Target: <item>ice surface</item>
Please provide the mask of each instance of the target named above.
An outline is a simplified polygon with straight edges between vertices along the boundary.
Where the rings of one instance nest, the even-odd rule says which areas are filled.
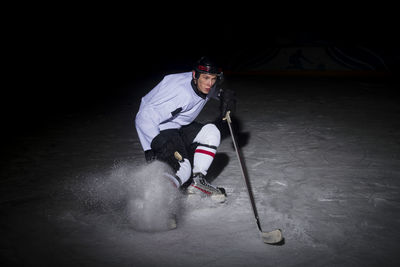
[[[5,146],[1,164],[1,235],[0,246],[1,264],[49,266],[399,266],[398,250],[400,214],[400,118],[399,99],[389,91],[387,84],[368,85],[357,81],[309,80],[260,80],[244,78],[227,81],[227,85],[236,90],[238,97],[238,105],[235,120],[241,130],[240,143],[252,185],[263,231],[282,229],[285,241],[280,247],[263,244],[254,219],[244,182],[229,138],[223,140],[207,178],[215,185],[225,187],[228,195],[227,201],[221,205],[199,198],[179,198],[170,205],[171,195],[165,193],[171,188],[148,175],[145,162],[133,124],[133,120],[140,98],[137,91],[144,93],[152,87],[132,85],[131,92],[108,107],[84,113],[68,113],[54,121],[50,127],[39,132],[23,132]],[[163,226],[170,208],[177,209],[178,229],[170,231],[164,230]],[[210,102],[199,117],[200,121],[212,120],[218,112],[218,103]],[[156,203],[148,209],[140,210],[153,199]]]

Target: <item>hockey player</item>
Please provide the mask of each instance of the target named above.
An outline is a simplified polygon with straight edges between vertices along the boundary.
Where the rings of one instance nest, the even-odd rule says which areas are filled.
[[[227,111],[234,109],[235,101],[233,92],[229,90],[223,90],[219,88],[223,78],[223,74],[213,61],[206,57],[202,57],[194,66],[193,71],[165,76],[163,80],[146,95],[142,98],[140,107],[135,120],[136,127],[140,141],[144,151],[147,163],[157,159],[168,163],[176,171],[173,181],[178,188],[187,182],[192,181],[187,188],[187,193],[218,197],[224,195],[224,190],[208,183],[205,177],[210,166],[213,161],[221,139],[220,131],[216,125],[211,123],[205,125],[194,121],[210,98],[218,98],[221,102],[221,115],[224,116]],[[184,158],[179,161],[174,155],[176,151]]]

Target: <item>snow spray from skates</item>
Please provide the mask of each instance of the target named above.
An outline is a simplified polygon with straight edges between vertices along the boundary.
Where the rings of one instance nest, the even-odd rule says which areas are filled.
[[[172,169],[165,163],[158,161],[154,161],[142,167],[135,175],[135,180],[132,181],[130,191],[127,207],[128,218],[133,228],[137,230],[150,232],[170,230],[177,228],[176,224],[175,215],[179,207],[179,191],[174,185],[165,175],[172,175]]]

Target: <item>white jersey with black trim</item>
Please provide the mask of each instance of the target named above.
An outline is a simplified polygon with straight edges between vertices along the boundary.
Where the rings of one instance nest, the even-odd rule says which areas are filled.
[[[151,149],[150,144],[154,137],[158,135],[160,131],[168,129],[178,129],[193,122],[205,105],[211,96],[215,95],[215,86],[204,99],[196,93],[192,87],[191,83],[192,79],[192,72],[186,72],[184,73],[173,74],[165,76],[163,80],[146,95],[142,98],[140,107],[135,120],[136,129],[142,146],[144,151]]]

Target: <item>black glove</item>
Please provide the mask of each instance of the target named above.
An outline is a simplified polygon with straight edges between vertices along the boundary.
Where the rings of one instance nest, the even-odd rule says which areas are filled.
[[[233,90],[225,89],[221,89],[219,96],[221,101],[220,102],[220,106],[221,116],[224,117],[225,117],[227,111],[231,111],[231,113],[235,112],[236,108],[236,96],[234,91]]]
[[[156,156],[153,150],[152,149],[144,151],[147,164],[148,163],[150,163],[156,159]]]
[[[179,170],[180,166],[179,161],[175,158],[174,154],[177,150],[183,158],[188,158],[188,157],[184,143],[178,129],[168,129],[162,131],[152,140],[151,147],[155,154],[158,161],[159,160],[165,162],[171,166],[175,171]]]

